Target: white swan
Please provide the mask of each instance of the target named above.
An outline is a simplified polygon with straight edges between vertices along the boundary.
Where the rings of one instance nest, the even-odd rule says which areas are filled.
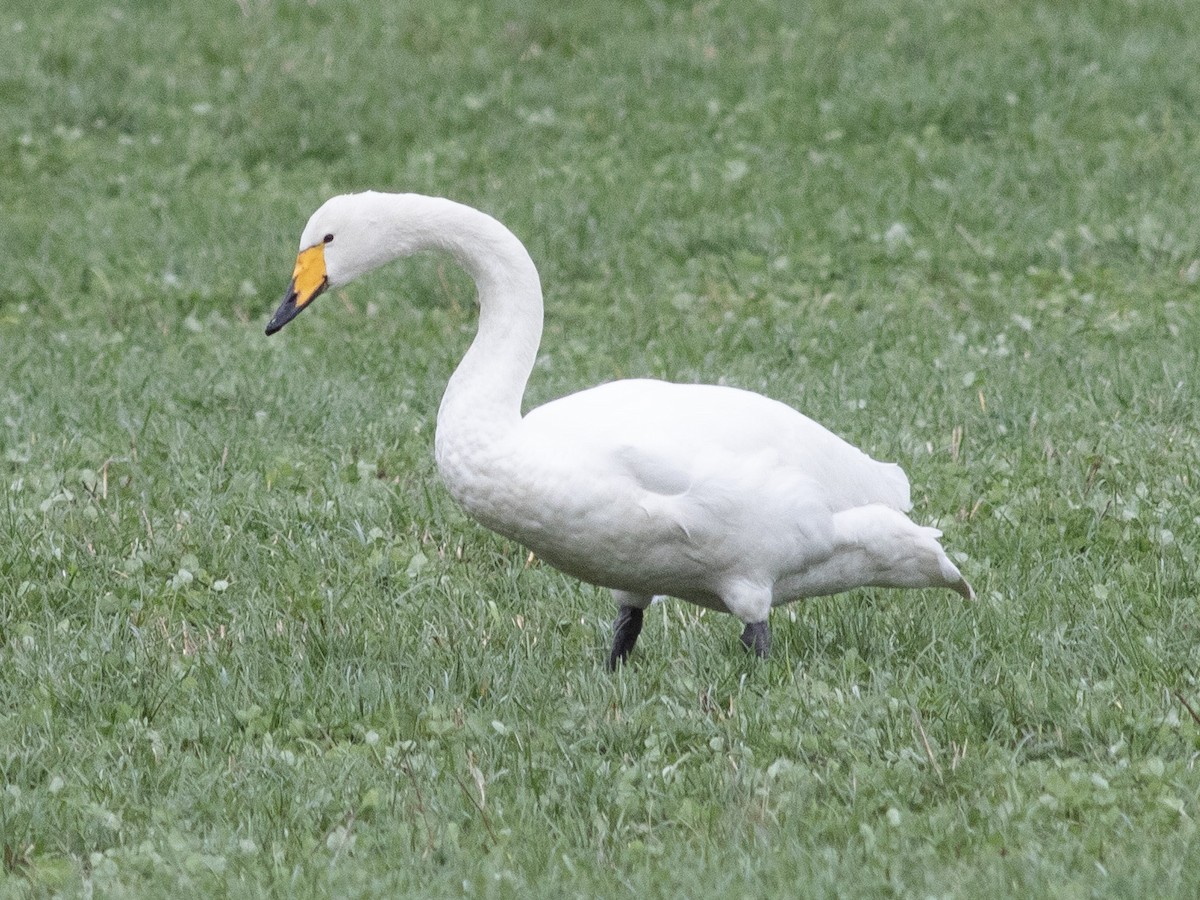
[[[521,242],[495,218],[443,198],[369,192],[330,198],[308,221],[288,293],[265,330],[273,335],[330,286],[338,286],[396,258],[424,250],[447,250],[474,277],[481,312],[477,335],[447,386],[438,414],[435,447],[437,464],[448,490],[469,514],[489,528],[527,546],[542,559],[572,576],[611,589],[619,608],[609,665],[614,668],[632,650],[653,595],[668,595],[733,614],[746,624],[741,640],[760,657],[769,652],[768,614],[773,605],[863,586],[950,588],[970,599],[974,592],[937,542],[940,532],[909,520],[909,483],[898,465],[877,462],[802,414],[762,395],[727,387],[630,380],[608,383],[546,404],[522,416],[521,402],[539,345],[544,309],[538,271]]]

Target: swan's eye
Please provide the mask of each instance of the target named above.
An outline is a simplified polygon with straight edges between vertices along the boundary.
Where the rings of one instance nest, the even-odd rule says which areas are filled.
[[[324,235],[323,242],[327,244],[333,241],[334,237],[335,236],[331,233]]]

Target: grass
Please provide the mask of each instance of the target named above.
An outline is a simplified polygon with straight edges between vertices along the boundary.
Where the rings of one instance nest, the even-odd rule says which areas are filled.
[[[5,265],[0,287],[0,896],[753,896],[1197,896],[1200,804],[1197,614],[1200,203],[1200,39],[1185,1],[764,3],[298,3],[182,4],[47,2],[0,12],[0,184]],[[548,323],[530,404],[618,376],[738,383],[788,401],[911,476],[919,519],[938,522],[981,598],[868,590],[776,611],[774,657],[760,665],[739,652],[735,621],[675,603],[654,607],[631,668],[604,673],[611,603],[467,521],[437,483],[430,451],[439,393],[474,325],[470,283],[442,258],[415,259],[329,297],[277,339],[263,338],[307,215],[327,194],[370,187],[449,195],[493,212],[527,242],[547,284]]]

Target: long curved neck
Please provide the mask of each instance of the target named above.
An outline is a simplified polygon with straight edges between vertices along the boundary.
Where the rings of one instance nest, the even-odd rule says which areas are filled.
[[[475,280],[480,312],[477,335],[447,385],[437,418],[436,454],[442,470],[470,464],[468,458],[495,442],[520,422],[523,393],[536,358],[542,330],[543,308],[540,281],[536,267],[522,243],[503,224],[478,210],[441,198],[422,198],[418,205],[410,195],[405,202],[409,215],[419,215],[421,237],[414,249],[438,249],[450,252]]]

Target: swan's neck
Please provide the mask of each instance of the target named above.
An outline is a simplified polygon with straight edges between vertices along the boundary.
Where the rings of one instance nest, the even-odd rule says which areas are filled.
[[[418,213],[422,232],[415,249],[438,249],[450,252],[475,280],[480,308],[478,331],[471,345],[449,382],[438,413],[436,443],[437,462],[453,493],[458,494],[455,482],[468,476],[463,469],[478,469],[498,442],[520,422],[523,393],[534,364],[542,330],[543,310],[540,280],[535,266],[523,244],[501,223],[480,211],[444,199],[422,198]],[[405,203],[410,216],[414,211],[412,197]]]

